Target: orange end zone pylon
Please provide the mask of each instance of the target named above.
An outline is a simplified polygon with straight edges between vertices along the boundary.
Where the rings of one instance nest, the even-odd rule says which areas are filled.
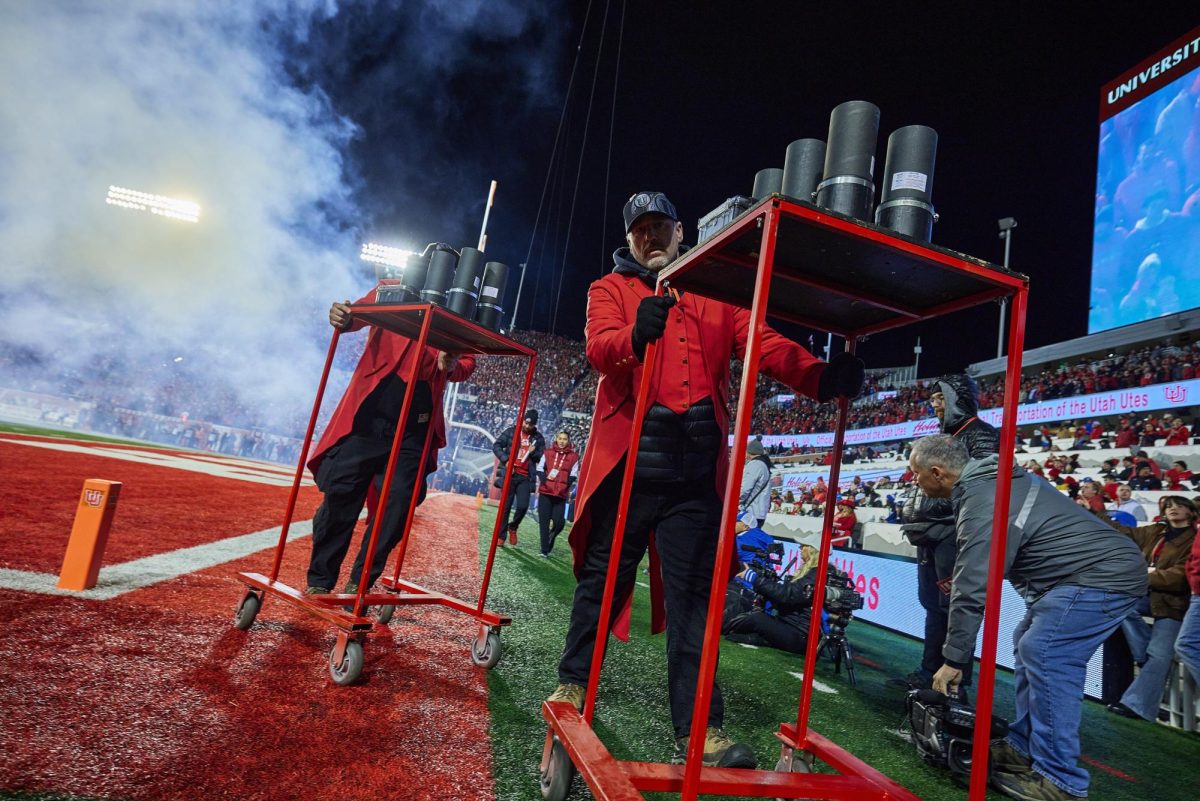
[[[61,589],[81,591],[93,588],[96,584],[109,533],[115,513],[121,487],[121,482],[98,479],[87,479],[84,484],[57,585]]]

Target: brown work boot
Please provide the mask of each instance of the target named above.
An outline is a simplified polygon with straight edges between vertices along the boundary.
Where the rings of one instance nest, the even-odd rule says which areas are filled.
[[[512,546],[517,546],[518,542],[518,526],[509,524],[507,531],[509,541]]]
[[[1003,738],[992,741],[990,745],[990,765],[992,770],[1012,774],[1023,774],[1031,772],[1032,760],[1029,756],[1023,754],[1013,747],[1008,740]]]
[[[709,726],[706,733],[702,763],[705,767],[742,768],[753,769],[757,767],[757,760],[752,750],[744,744],[735,742],[719,728]],[[676,738],[672,764],[685,764],[690,736]]]
[[[991,783],[994,788],[1003,794],[1018,801],[1078,801],[1088,796],[1075,796],[1056,786],[1041,774],[1031,770],[1023,774],[1009,773],[994,773],[991,778]]]
[[[586,688],[580,685],[572,683],[560,683],[546,700],[549,702],[568,702],[578,710],[582,712],[585,700],[586,692]]]

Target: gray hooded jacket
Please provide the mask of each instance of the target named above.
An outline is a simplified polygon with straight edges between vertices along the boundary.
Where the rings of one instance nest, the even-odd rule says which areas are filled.
[[[1011,489],[1004,575],[1030,606],[1046,592],[1060,585],[1082,586],[1141,597],[1148,591],[1145,561],[1135,544],[1045,481],[1014,466]],[[972,658],[984,611],[999,456],[994,455],[968,462],[950,494],[955,510],[958,552],[953,575],[948,628],[942,655],[951,666],[962,667]]]

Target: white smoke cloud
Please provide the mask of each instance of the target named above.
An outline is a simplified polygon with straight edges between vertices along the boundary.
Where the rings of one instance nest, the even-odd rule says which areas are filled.
[[[73,374],[85,385],[99,368],[138,384],[151,395],[180,368],[207,377],[212,395],[232,394],[245,406],[288,417],[309,403],[324,353],[324,311],[330,300],[348,295],[364,284],[356,257],[358,217],[342,157],[356,126],[335,114],[320,89],[298,90],[283,73],[283,41],[334,11],[320,2],[193,2],[54,3],[6,2],[0,27],[0,238],[0,344],[5,384],[52,383],[54,375]],[[110,184],[195,201],[201,205],[200,223],[190,224],[104,204]],[[174,352],[183,362],[161,358]]]
[[[14,0],[0,10],[0,328],[0,387],[42,389],[234,424],[256,421],[291,433],[306,418],[330,333],[325,314],[331,300],[359,297],[372,283],[357,249],[377,218],[425,239],[471,240],[500,148],[532,148],[527,115],[547,109],[560,45],[555,22],[563,16],[558,0],[400,0],[339,4],[328,0],[127,0],[122,3]],[[110,185],[197,202],[200,222],[191,224],[105,204]],[[326,410],[340,392],[345,373],[335,373]],[[361,346],[360,336],[339,361],[345,368]],[[495,124],[465,123],[468,110]],[[505,169],[522,172],[521,158],[509,158]]]

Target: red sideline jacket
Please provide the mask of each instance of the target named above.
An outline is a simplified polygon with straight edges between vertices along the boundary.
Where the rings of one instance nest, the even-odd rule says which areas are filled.
[[[362,403],[387,375],[394,373],[406,380],[415,345],[413,341],[394,333],[379,328],[371,327],[366,345],[346,390],[332,416],[307,464],[314,478],[321,461],[328,450],[351,431],[355,415]],[[433,404],[433,439],[427,465],[436,470],[438,450],[446,445],[445,423],[442,411],[442,399],[447,381],[464,381],[474,372],[475,360],[473,355],[461,356],[456,367],[449,373],[438,371],[436,364],[438,350],[427,346],[418,368],[417,379],[430,382]],[[366,323],[352,317],[350,326],[344,333],[361,329]],[[375,290],[372,291],[355,303],[375,303]]]
[[[567,499],[570,484],[569,478],[580,458],[573,446],[569,445],[565,448],[559,448],[557,444],[552,444],[544,451],[544,475],[538,489],[538,494]]]
[[[590,531],[590,498],[627,451],[633,426],[634,405],[643,367],[633,352],[631,337],[638,304],[654,291],[636,276],[610,273],[590,285],[585,330],[587,360],[600,374],[589,438],[580,469],[576,521],[569,536],[577,576],[580,571]],[[750,319],[749,311],[687,293],[670,313],[665,334],[659,343],[651,400],[692,378],[697,401],[707,393],[713,400],[718,424],[725,435],[729,429],[729,407],[730,359],[744,358]],[[761,371],[809,397],[815,397],[824,364],[801,347],[764,325],[761,343]],[[666,628],[658,560],[652,537],[650,549],[652,631],[656,633]],[[614,634],[627,638],[630,597],[614,599]],[[727,450],[722,447],[716,467],[717,493],[723,496],[729,466]],[[689,353],[701,352],[702,365],[685,365]],[[708,387],[694,386],[698,366],[707,379]],[[698,332],[698,342],[688,342],[688,332]],[[680,320],[681,312],[688,320],[687,327]]]

